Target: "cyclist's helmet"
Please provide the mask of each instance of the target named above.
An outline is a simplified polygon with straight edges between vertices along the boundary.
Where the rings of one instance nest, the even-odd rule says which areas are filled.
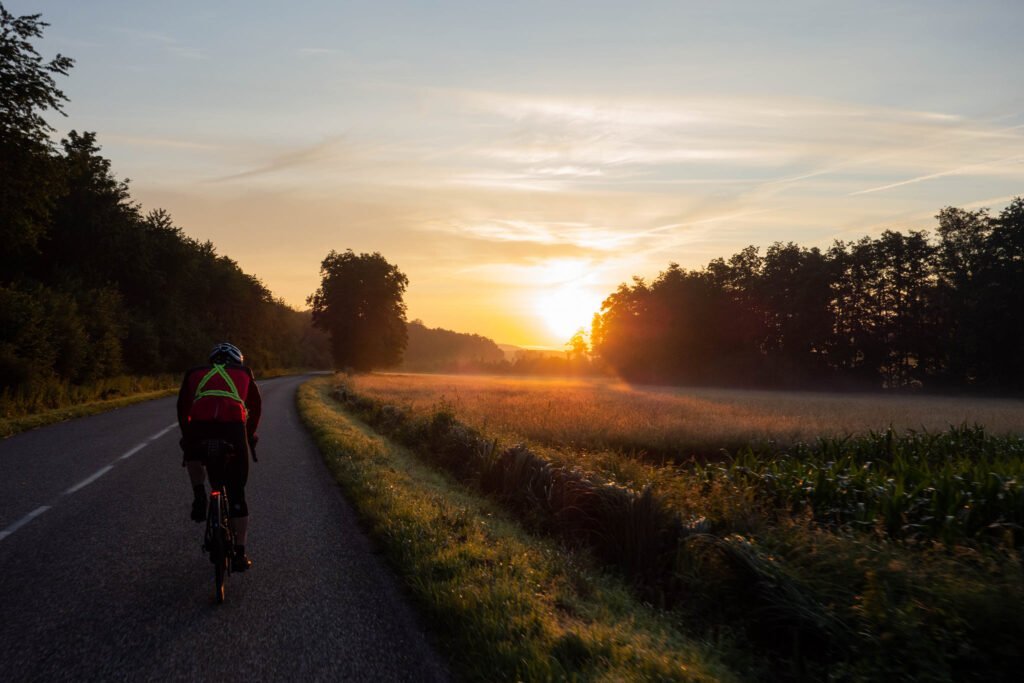
[[[222,342],[215,345],[210,353],[209,359],[211,363],[232,363],[240,365],[244,362],[244,357],[240,349],[228,342]]]

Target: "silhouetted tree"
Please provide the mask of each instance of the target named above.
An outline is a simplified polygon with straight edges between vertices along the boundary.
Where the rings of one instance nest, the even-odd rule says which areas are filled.
[[[1018,197],[1011,202],[993,222],[989,248],[989,271],[985,274],[984,333],[981,352],[985,357],[986,381],[999,388],[1021,390],[1024,386],[1024,317],[1021,313],[1024,309],[1024,198]]]
[[[765,255],[761,275],[756,285],[766,320],[766,335],[763,346],[766,365],[763,377],[772,384],[804,384],[829,373],[828,342],[833,330],[833,319],[830,305],[832,298],[831,284],[834,278],[831,261],[818,249],[803,249],[792,243],[786,244],[777,243],[769,247]]]
[[[571,338],[565,343],[567,357],[570,362],[584,362],[589,360],[589,349],[585,334],[585,330],[582,328],[575,332]]]
[[[331,251],[321,264],[321,287],[306,300],[312,309],[313,324],[329,334],[332,356],[336,367],[362,371],[398,365],[407,343],[407,335],[403,295],[408,284],[408,278],[378,253],[357,255],[350,249],[343,253]]]
[[[66,75],[74,63],[60,54],[45,63],[31,42],[41,37],[44,24],[38,14],[15,17],[0,4],[0,246],[0,283],[9,282],[21,272],[20,267],[27,255],[33,253],[40,237],[44,234],[54,198],[60,189],[60,176],[51,155],[52,147],[49,136],[53,130],[42,115],[48,110],[63,113],[61,107],[66,98],[55,82],[54,75]]]
[[[930,340],[928,336],[927,306],[932,285],[930,266],[934,250],[924,232],[912,231],[907,235],[887,230],[872,244],[874,307],[870,312],[878,345],[883,350],[878,365],[886,387],[902,387],[924,378],[915,372],[930,351]]]
[[[936,372],[941,382],[956,386],[977,381],[982,374],[986,374],[983,361],[988,345],[985,338],[989,332],[987,324],[986,280],[991,271],[989,244],[992,227],[988,210],[969,211],[947,206],[937,214],[939,242],[936,255],[936,288],[931,312],[941,356],[937,364]]]
[[[624,283],[603,301],[600,315],[594,318],[591,335],[592,346],[611,366],[627,377],[641,377],[653,373],[656,365],[648,354],[663,341],[662,331],[655,328],[652,323],[650,291],[642,278],[634,277],[632,287]]]
[[[593,351],[620,375],[631,380],[691,383],[760,384],[773,386],[828,385],[900,388],[955,387],[1024,392],[1024,286],[1024,199],[1017,198],[994,219],[987,212],[945,208],[939,214],[938,242],[923,231],[884,231],[880,236],[833,244],[826,252],[776,242],[763,256],[751,245],[728,259],[716,258],[701,271],[687,271],[673,263],[650,284],[636,277],[608,297],[593,324]]]

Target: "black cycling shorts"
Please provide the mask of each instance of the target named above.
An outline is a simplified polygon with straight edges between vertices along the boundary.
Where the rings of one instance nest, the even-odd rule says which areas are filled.
[[[217,488],[223,483],[226,489],[229,502],[229,514],[233,517],[242,517],[248,514],[244,488],[247,482],[249,462],[249,448],[245,425],[241,423],[207,422],[189,422],[184,439],[185,461],[204,461],[211,486]],[[234,452],[227,457],[223,464],[206,462],[206,449],[202,446],[205,440],[222,440],[231,444]]]

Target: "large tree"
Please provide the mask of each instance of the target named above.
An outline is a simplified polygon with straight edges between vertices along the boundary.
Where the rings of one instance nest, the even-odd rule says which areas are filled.
[[[407,341],[404,295],[409,279],[378,253],[357,255],[350,249],[342,253],[331,251],[321,264],[321,287],[306,300],[312,308],[313,324],[330,335],[332,356],[336,367],[362,371],[397,365],[401,360]]]
[[[53,129],[43,117],[47,110],[63,113],[61,107],[66,98],[53,77],[66,75],[73,64],[72,60],[59,54],[48,62],[44,62],[31,41],[42,37],[42,29],[47,25],[38,14],[15,17],[0,4],[0,245],[0,284],[16,275],[25,256],[35,252],[40,237],[44,234],[54,199],[60,190],[60,177],[51,154],[52,146],[49,136]]]

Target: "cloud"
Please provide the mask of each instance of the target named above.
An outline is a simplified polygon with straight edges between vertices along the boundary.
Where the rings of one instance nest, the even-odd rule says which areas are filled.
[[[169,54],[181,59],[196,61],[206,59],[206,54],[203,49],[186,44],[173,37],[157,32],[147,30],[123,27],[116,27],[111,30],[128,37],[135,42],[140,44],[159,47]]]
[[[537,258],[524,262],[500,262],[484,264],[465,265],[458,269],[460,275],[474,280],[508,286],[548,287],[568,284],[585,285],[594,282],[595,271],[599,263],[595,260],[583,258],[560,258]]]
[[[436,152],[454,164],[444,183],[523,193],[565,193],[587,187],[626,192],[670,193],[672,188],[703,187],[732,201],[742,197],[757,205],[784,194],[788,201],[801,194],[829,192],[838,197],[894,184],[893,177],[916,178],[953,173],[952,169],[970,165],[977,172],[998,170],[979,162],[1004,146],[1022,144],[1015,127],[1000,128],[996,125],[1014,114],[974,121],[954,112],[924,111],[800,98],[564,98],[429,88],[418,92],[437,112],[465,124],[458,148]],[[1015,177],[1017,170],[1004,168],[998,175]]]
[[[210,151],[222,149],[224,145],[165,138],[116,134],[107,134],[103,136],[103,141],[112,143],[148,147]]]
[[[297,53],[301,56],[305,57],[314,56],[312,57],[321,56],[338,56],[344,54],[341,50],[330,48],[308,47],[304,48],[298,48]]]
[[[312,145],[301,147],[278,154],[266,161],[246,170],[214,178],[207,182],[213,183],[220,183],[269,175],[285,171],[319,164],[342,156],[342,139],[335,137],[325,139]]]
[[[191,188],[219,207],[230,194],[252,210],[233,209],[207,221],[211,230],[272,225],[271,236],[252,244],[252,257],[269,261],[254,270],[270,269],[281,257],[281,235],[294,230],[307,236],[302,248],[321,257],[330,247],[384,252],[416,282],[417,313],[437,324],[459,327],[452,315],[482,315],[483,307],[460,302],[500,295],[492,285],[501,282],[502,310],[548,274],[573,272],[574,264],[584,264],[593,289],[607,293],[634,274],[652,278],[672,260],[694,269],[751,244],[764,246],[779,240],[826,247],[832,238],[895,227],[925,227],[938,208],[1009,193],[1024,180],[1024,141],[1012,116],[972,120],[956,113],[928,112],[784,98],[706,98],[597,100],[409,90],[387,92],[390,109],[371,108],[372,117],[327,118],[307,131],[313,141],[288,147],[253,146],[249,140],[225,139],[220,150],[195,149],[218,160],[207,186]],[[977,183],[960,194],[918,196],[931,189],[928,179],[967,175]],[[317,265],[303,262],[312,284]],[[163,144],[159,138],[138,144]]]
[[[585,177],[595,177],[604,176],[605,172],[599,168],[588,168],[576,166],[560,166],[558,167],[547,167],[531,168],[528,172],[533,175],[542,176],[553,176],[564,177],[568,176],[580,178]]]
[[[452,226],[451,231],[464,236],[471,236],[478,239],[500,242],[526,242],[543,245],[565,244],[599,252],[613,252],[655,234],[657,231],[644,230],[633,232],[625,230],[593,225],[583,222],[560,222],[556,221],[540,222],[512,219],[493,219],[486,221]]]

